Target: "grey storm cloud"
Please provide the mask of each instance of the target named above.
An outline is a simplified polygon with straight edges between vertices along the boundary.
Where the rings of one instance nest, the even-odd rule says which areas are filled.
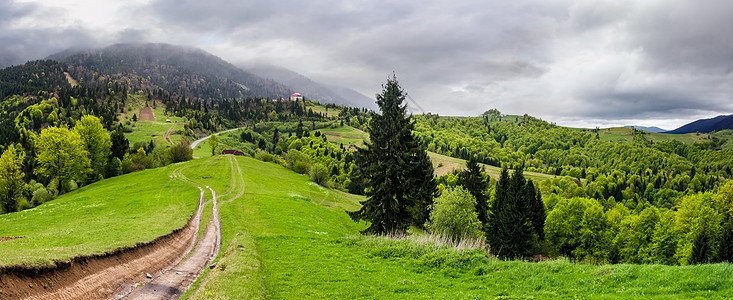
[[[429,0],[425,1],[277,1],[169,0],[110,2],[112,8],[104,9],[104,3],[97,1],[97,10],[91,9],[88,1],[66,10],[80,0],[61,0],[56,6],[37,0],[21,3],[0,0],[0,66],[46,56],[67,47],[110,44],[117,42],[162,42],[199,47],[234,63],[264,63],[285,67],[324,83],[348,86],[370,96],[378,92],[380,85],[394,71],[409,94],[426,110],[445,115],[477,115],[492,107],[507,113],[529,114],[568,125],[652,125],[674,127],[696,118],[733,113],[733,80],[733,36],[726,31],[733,26],[733,2],[718,0],[695,1],[633,0],[605,1],[578,0],[458,1]],[[48,17],[54,13],[62,15],[61,21]]]
[[[0,66],[6,66],[23,63],[29,60],[44,58],[50,54],[75,46],[93,45],[94,40],[88,32],[89,29],[68,27],[62,28],[41,28],[33,26],[15,28],[16,23],[27,17],[39,12],[44,13],[49,11],[35,4],[29,3],[18,3],[6,0],[0,0]],[[43,19],[37,22],[42,23]]]

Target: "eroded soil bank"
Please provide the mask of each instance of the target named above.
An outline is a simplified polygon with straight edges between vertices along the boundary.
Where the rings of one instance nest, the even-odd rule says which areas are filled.
[[[183,227],[175,230],[150,242],[138,244],[134,246],[121,248],[104,254],[76,257],[68,261],[56,262],[47,266],[31,266],[15,265],[0,268],[0,299],[115,299],[129,292],[135,284],[148,280],[147,274],[155,276],[176,265],[193,247],[196,241],[201,221],[204,200],[202,191],[197,210]]]

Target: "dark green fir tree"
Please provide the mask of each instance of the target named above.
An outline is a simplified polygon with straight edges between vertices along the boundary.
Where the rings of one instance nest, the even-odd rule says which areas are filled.
[[[531,199],[527,196],[530,192],[521,167],[516,169],[510,179],[507,169],[503,169],[496,189],[495,198],[492,208],[492,217],[490,218],[488,236],[491,249],[496,255],[503,259],[525,258],[534,254],[538,244],[538,237],[532,222]],[[534,194],[533,187],[531,193]]]
[[[723,231],[721,235],[719,249],[718,253],[719,261],[724,262],[729,262],[733,263],[733,218],[729,218],[728,222],[723,226]]]
[[[689,260],[689,264],[693,265],[696,264],[701,264],[708,263],[710,260],[711,251],[709,243],[710,243],[710,236],[704,226],[698,233],[694,239],[691,254]]]
[[[403,231],[410,225],[423,226],[429,215],[428,209],[432,204],[437,189],[433,173],[433,168],[422,142],[413,132],[414,124],[411,116],[407,115],[405,101],[406,94],[400,86],[395,76],[388,78],[381,94],[377,95],[377,101],[381,114],[373,113],[367,130],[371,140],[356,152],[357,162],[360,172],[360,181],[364,183],[366,200],[361,202],[362,206],[358,211],[348,213],[354,221],[367,221],[371,225],[363,232],[379,234],[396,231]]]

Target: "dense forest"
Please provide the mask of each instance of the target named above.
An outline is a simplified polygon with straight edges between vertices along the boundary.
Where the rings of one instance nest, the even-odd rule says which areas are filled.
[[[648,140],[645,132],[636,131],[632,143],[602,142],[598,136],[602,129],[580,130],[562,127],[528,116],[502,116],[497,110],[491,110],[476,118],[457,118],[428,115],[416,116],[417,130],[429,150],[455,157],[467,159],[472,157],[485,164],[556,175],[553,179],[548,179],[536,184],[541,193],[547,214],[543,232],[545,239],[537,242],[534,253],[549,256],[564,255],[573,259],[591,262],[685,264],[731,260],[731,241],[733,221],[733,187],[732,179],[733,152],[720,148],[724,141],[713,138],[706,141],[686,144],[674,139],[656,142]],[[487,177],[490,186],[486,192],[490,196],[489,205],[495,206],[500,183]],[[459,185],[457,172],[439,180],[447,185]]]

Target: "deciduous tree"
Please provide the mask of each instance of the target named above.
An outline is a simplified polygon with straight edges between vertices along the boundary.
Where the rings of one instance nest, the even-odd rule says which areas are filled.
[[[214,134],[209,137],[209,145],[211,149],[212,153],[212,156],[215,155],[216,151],[217,146],[218,148],[219,142],[219,136],[215,134]]]
[[[89,115],[85,115],[77,122],[74,129],[80,136],[90,159],[90,166],[92,171],[89,175],[90,181],[95,181],[99,175],[104,175],[106,170],[106,165],[111,154],[111,147],[112,145],[110,137],[97,117]]]
[[[42,130],[36,142],[36,159],[39,166],[34,171],[35,174],[58,179],[62,186],[70,180],[78,181],[84,177],[90,170],[90,163],[89,154],[85,147],[80,135],[76,132],[64,127],[51,127]]]
[[[0,157],[0,201],[1,209],[0,213],[6,213],[18,211],[18,205],[24,198],[23,194],[28,189],[28,185],[23,180],[25,174],[21,171],[22,163],[25,157],[25,153],[20,144],[14,145],[11,144],[3,153]]]
[[[475,208],[475,199],[472,194],[461,186],[449,187],[437,198],[436,198],[430,213],[430,220],[426,227],[433,232],[444,235],[456,241],[462,238],[481,238],[483,235],[482,226]]]

